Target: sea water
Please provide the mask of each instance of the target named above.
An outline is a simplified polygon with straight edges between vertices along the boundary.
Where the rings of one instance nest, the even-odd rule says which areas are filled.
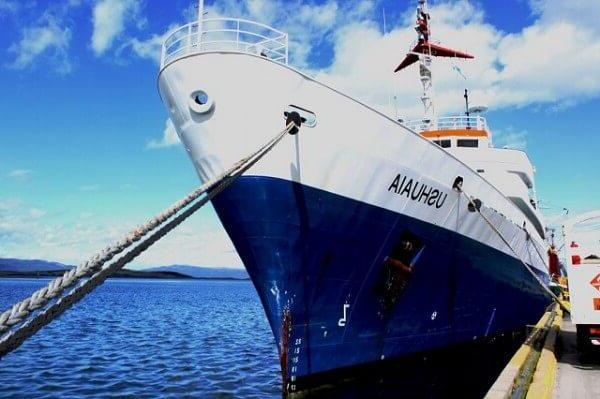
[[[257,295],[250,281],[111,279],[25,342],[20,348],[0,359],[0,397],[33,398],[125,397],[138,398],[173,397],[232,398],[281,398],[281,377],[275,343]],[[48,283],[48,279],[0,279],[0,310],[4,309]]]
[[[0,359],[0,398],[281,398],[281,376],[275,343],[257,294],[250,281],[176,280],[114,279],[108,281],[87,297],[23,344],[20,348]],[[310,397],[351,399],[370,398],[482,398],[525,336],[506,335],[490,342],[467,344],[426,354],[417,354],[377,369],[371,374],[333,385]],[[48,283],[48,279],[0,279],[0,309],[4,309]]]

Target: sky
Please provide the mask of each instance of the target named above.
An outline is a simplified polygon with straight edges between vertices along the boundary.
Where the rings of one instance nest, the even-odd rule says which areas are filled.
[[[197,187],[200,182],[179,142],[156,88],[161,41],[169,31],[196,18],[195,1],[179,0],[0,0],[0,175],[0,257],[37,258],[77,264]],[[600,93],[600,1],[594,0],[430,1],[432,37],[448,46],[475,54],[474,61],[443,60],[434,64],[435,105],[439,114],[462,113],[464,88],[469,88],[471,104],[488,106],[487,118],[496,145],[526,150],[537,171],[537,190],[549,223],[559,223],[566,207],[571,215],[600,208],[600,169],[598,165]],[[245,17],[289,32],[291,65],[383,111],[406,119],[420,116],[418,70],[414,67],[397,75],[392,73],[414,40],[414,0],[206,0],[208,16]],[[135,267],[175,264],[236,267],[243,266],[211,206],[204,208],[135,261]]]

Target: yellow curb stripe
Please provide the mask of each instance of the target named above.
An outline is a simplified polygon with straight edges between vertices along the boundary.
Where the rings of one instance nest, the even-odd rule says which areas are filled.
[[[558,307],[556,316],[546,338],[536,369],[533,376],[532,383],[530,384],[526,398],[529,399],[551,399],[556,377],[557,363],[555,352],[555,343],[562,324],[562,310]]]

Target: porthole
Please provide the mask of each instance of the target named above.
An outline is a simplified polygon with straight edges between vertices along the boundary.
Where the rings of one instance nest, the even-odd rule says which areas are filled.
[[[210,96],[206,92],[202,90],[197,90],[192,92],[189,99],[188,104],[191,110],[196,113],[202,114],[211,111],[214,106],[214,102]]]

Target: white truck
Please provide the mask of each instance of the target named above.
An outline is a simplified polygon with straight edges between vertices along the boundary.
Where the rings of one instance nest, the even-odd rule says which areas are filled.
[[[571,306],[571,322],[576,325],[577,333],[577,346],[580,353],[585,354],[595,347],[600,348],[600,210],[583,214],[570,219],[563,224],[563,231],[565,254],[566,259],[565,264],[567,270],[569,291]]]

